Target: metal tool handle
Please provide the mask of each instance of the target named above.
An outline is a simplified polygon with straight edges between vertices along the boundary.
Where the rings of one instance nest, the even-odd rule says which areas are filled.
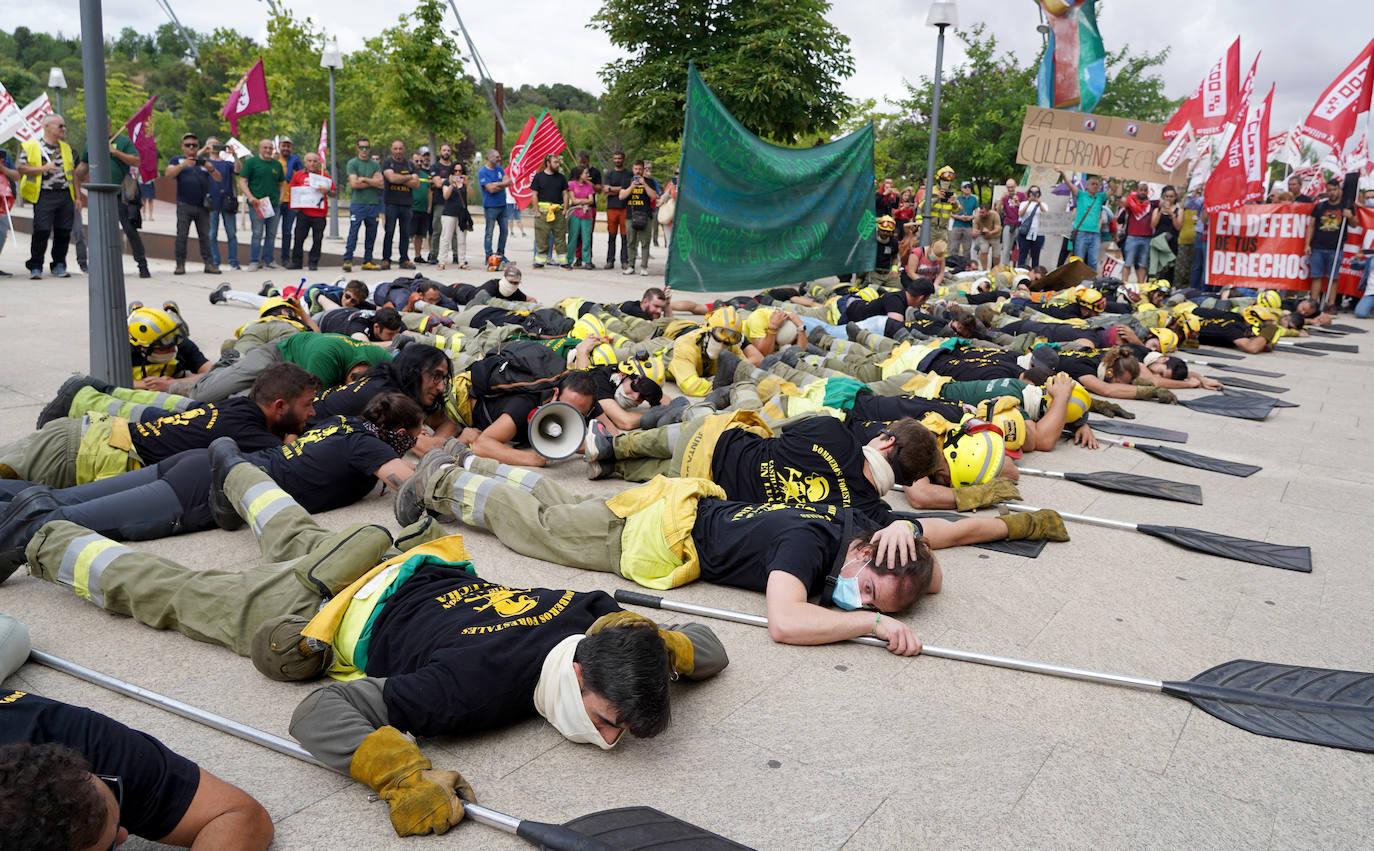
[[[1156,691],[1162,689],[1163,681],[1095,671],[925,644],[921,650],[924,655],[1049,675]],[[630,603],[645,598],[655,601],[644,605],[664,610],[757,626],[767,628],[768,622],[765,616],[662,598],[631,591],[615,590],[614,597],[617,601]],[[874,636],[861,636],[847,640],[851,642],[886,648],[887,642]]]
[[[1133,531],[1138,531],[1138,524],[1098,517],[1069,513],[1061,511],[1057,512],[1063,519],[1111,528]],[[1032,512],[1041,510],[1040,508],[1022,503],[1001,503],[1002,506],[1011,510],[1026,512]]]
[[[1063,472],[1057,471],[1050,471],[1017,466],[1018,471],[1023,474],[1039,477],[1059,479],[1066,479],[1067,475]]]

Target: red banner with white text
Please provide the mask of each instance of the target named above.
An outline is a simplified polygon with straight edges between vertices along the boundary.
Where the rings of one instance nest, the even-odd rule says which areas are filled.
[[[1304,248],[1313,205],[1308,202],[1263,205],[1244,205],[1230,211],[1221,211],[1213,216],[1209,230],[1208,283],[1213,286],[1235,286],[1307,291],[1311,285],[1309,258]],[[1362,269],[1352,268],[1352,262],[1365,250],[1374,249],[1374,208],[1356,207],[1356,221],[1346,231],[1338,289],[1341,294],[1357,295]]]

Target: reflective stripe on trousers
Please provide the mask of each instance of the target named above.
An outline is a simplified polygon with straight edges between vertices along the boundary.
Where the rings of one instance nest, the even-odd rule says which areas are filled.
[[[495,479],[463,470],[453,483],[451,492],[453,500],[460,506],[461,515],[457,518],[466,524],[486,529],[485,518],[485,506],[490,492],[499,482]]]
[[[128,548],[96,533],[92,533],[73,539],[63,554],[57,577],[58,582],[73,588],[77,595],[103,607],[103,593],[100,587],[100,576],[115,558],[133,551]]]
[[[296,504],[293,498],[271,480],[255,484],[246,490],[239,502],[240,512],[249,522],[256,536],[261,536],[263,529],[281,510]]]

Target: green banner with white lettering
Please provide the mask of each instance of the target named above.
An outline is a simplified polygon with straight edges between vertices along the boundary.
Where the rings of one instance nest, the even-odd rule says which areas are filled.
[[[753,135],[734,118],[701,80],[694,66],[689,67],[685,127],[671,248],[666,271],[666,284],[682,290],[719,291],[768,288],[850,272],[860,274],[873,270],[876,258],[874,192],[874,131],[871,125],[826,145],[796,149],[775,146]]]

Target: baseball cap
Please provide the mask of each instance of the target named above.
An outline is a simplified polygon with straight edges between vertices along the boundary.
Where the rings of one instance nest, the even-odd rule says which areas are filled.
[[[426,146],[421,146],[418,151],[418,153],[423,154],[427,154],[431,153],[430,147]]]

